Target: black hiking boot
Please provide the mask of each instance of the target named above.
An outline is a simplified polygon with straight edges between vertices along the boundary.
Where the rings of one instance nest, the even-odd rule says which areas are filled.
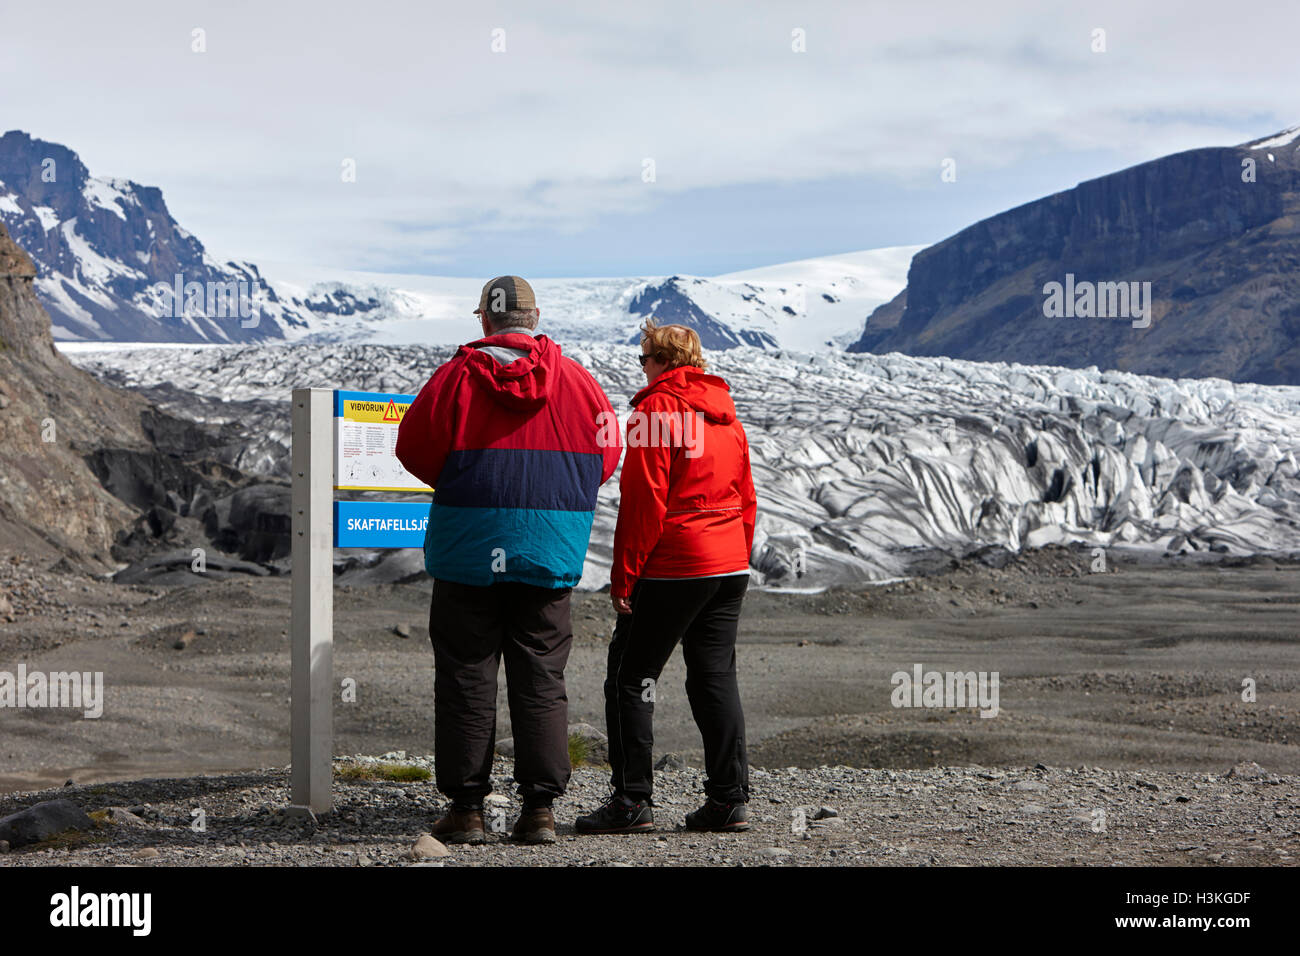
[[[575,831],[582,834],[624,834],[650,831],[654,829],[653,811],[648,800],[633,801],[620,794],[613,794],[603,806],[592,813],[578,817],[575,823]]]
[[[721,803],[709,797],[701,808],[686,815],[685,822],[687,830],[709,832],[739,832],[748,830],[750,826],[746,803]]]

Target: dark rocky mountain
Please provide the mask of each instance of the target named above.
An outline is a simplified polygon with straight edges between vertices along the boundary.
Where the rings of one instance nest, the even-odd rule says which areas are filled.
[[[60,340],[204,342],[239,342],[284,338],[287,329],[305,327],[309,314],[296,303],[282,302],[251,263],[219,263],[206,252],[202,243],[173,220],[159,189],[124,180],[93,177],[73,150],[12,130],[0,138],[0,221],[36,264],[35,291],[54,320],[54,332]],[[179,285],[182,296],[168,293]]]
[[[658,324],[682,324],[694,329],[700,337],[703,349],[726,349],[747,345],[763,348],[779,348],[777,340],[768,332],[729,325],[706,312],[692,296],[691,285],[706,285],[706,280],[673,276],[658,283],[648,285],[631,299],[628,310],[632,315],[647,317],[653,316]],[[638,344],[641,336],[638,332],[628,339],[630,344]],[[796,313],[787,306],[786,310],[792,317]]]
[[[1171,377],[1215,377],[1266,384],[1300,384],[1300,127],[1238,147],[1197,149],[1168,156],[1108,175],[994,216],[916,254],[911,263],[906,290],[870,314],[862,335],[849,351],[887,352],[1120,370]],[[1150,282],[1150,310],[1147,319],[1125,312],[1116,287],[1101,284]],[[1074,290],[1079,308],[1056,312],[1049,283],[1061,283],[1066,296]],[[1095,292],[1110,308],[1088,307]]]

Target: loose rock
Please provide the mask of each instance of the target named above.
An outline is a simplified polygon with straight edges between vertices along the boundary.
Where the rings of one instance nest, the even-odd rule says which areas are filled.
[[[86,831],[94,828],[94,822],[80,807],[66,799],[57,799],[39,803],[0,820],[0,840],[5,840],[13,849],[44,840],[69,830]]]
[[[666,753],[654,764],[654,769],[658,771],[679,771],[687,769],[687,764],[684,758],[680,754],[674,753]]]
[[[569,739],[578,738],[586,744],[586,762],[597,764],[608,763],[608,738],[604,733],[592,725],[584,723],[569,724],[568,731]]]
[[[1266,777],[1266,771],[1258,764],[1254,762],[1241,762],[1236,765],[1228,772],[1227,777],[1232,779],[1251,780],[1258,780]]]
[[[420,836],[409,852],[409,858],[416,860],[426,860],[450,856],[451,854],[447,847],[431,835],[425,834]]]

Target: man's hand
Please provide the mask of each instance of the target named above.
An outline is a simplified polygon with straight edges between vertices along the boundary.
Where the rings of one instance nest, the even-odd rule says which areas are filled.
[[[617,614],[622,615],[630,615],[632,611],[629,598],[623,597],[619,597],[611,595],[612,604]]]

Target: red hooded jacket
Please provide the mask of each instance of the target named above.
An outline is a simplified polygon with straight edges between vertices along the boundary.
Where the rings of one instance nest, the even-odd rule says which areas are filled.
[[[601,423],[615,417],[608,399],[587,369],[561,353],[560,346],[543,335],[503,332],[462,346],[453,358],[435,372],[406,413],[399,428],[395,454],[409,472],[435,488],[425,541],[426,571],[436,579],[480,586],[511,580],[551,589],[574,587],[581,578],[600,485],[615,473],[621,450],[617,428],[607,429]]]
[[[751,475],[748,442],[725,381],[692,366],[681,366],[664,373],[630,400],[634,410],[627,423],[626,450],[620,481],[621,499],[614,541],[610,591],[615,598],[627,598],[640,578],[693,578],[748,571],[758,505]]]

